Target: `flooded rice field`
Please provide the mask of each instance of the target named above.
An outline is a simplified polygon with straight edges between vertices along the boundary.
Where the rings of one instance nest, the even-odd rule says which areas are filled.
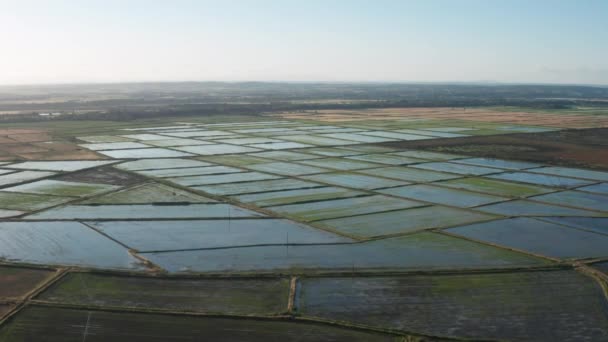
[[[400,148],[396,143],[457,139],[476,135],[552,131],[557,128],[533,124],[419,120],[339,120],[331,123],[289,120],[202,123],[168,122],[164,125],[114,127],[70,138],[82,149],[98,159],[2,161],[0,165],[0,340],[23,341],[44,333],[48,341],[99,340],[134,341],[145,335],[147,341],[197,340],[192,331],[211,331],[219,337],[239,334],[246,340],[357,341],[412,341],[452,339],[513,340],[602,340],[608,338],[608,302],[605,295],[608,249],[608,172],[551,165],[547,163]]]

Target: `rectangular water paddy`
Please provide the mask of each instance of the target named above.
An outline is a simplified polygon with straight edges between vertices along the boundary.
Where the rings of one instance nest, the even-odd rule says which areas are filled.
[[[544,186],[566,188],[586,185],[592,183],[591,181],[558,176],[539,174],[524,172],[510,172],[506,173],[487,176],[491,178],[511,181],[527,183]]]
[[[393,148],[383,146],[373,145],[358,145],[354,146],[351,146],[339,147],[339,149],[350,150],[357,152],[358,152],[358,154],[381,153],[386,153],[393,152],[397,151]]]
[[[212,130],[208,131],[204,130],[198,130],[200,131],[179,132],[169,133],[165,133],[164,135],[172,137],[185,138],[202,137],[206,138],[207,137],[214,137],[227,136],[234,135],[234,133],[227,132],[221,131],[216,131]]]
[[[282,162],[274,162],[270,163],[256,164],[247,166],[247,168],[258,171],[273,173],[283,175],[293,176],[311,174],[326,172],[330,171],[330,170],[319,167],[303,165],[294,163]]]
[[[463,158],[463,156],[451,154],[437,152],[421,151],[417,150],[408,151],[396,152],[392,153],[392,154],[401,156],[417,158],[423,159],[434,160],[450,160],[459,158]]]
[[[213,165],[209,163],[196,160],[184,159],[174,159],[151,159],[139,160],[128,162],[122,163],[115,166],[121,169],[132,171],[146,170],[153,169],[168,169],[186,167],[197,167],[208,166]]]
[[[373,136],[402,140],[417,140],[432,139],[432,137],[428,136],[411,134],[394,132],[386,131],[370,131],[366,132],[362,132],[361,134]]]
[[[318,159],[304,160],[299,163],[303,164],[326,168],[345,171],[352,170],[371,168],[380,166],[379,164],[362,161],[343,158],[322,158]]]
[[[329,173],[307,176],[302,177],[309,180],[341,186],[359,189],[375,189],[403,185],[408,184],[405,182],[359,174],[340,172],[333,173]]]
[[[473,128],[467,127],[424,127],[419,129],[424,130],[439,132],[463,132],[473,130]]]
[[[411,167],[434,171],[445,172],[467,175],[483,175],[501,172],[504,170],[499,169],[483,167],[479,166],[471,165],[460,164],[447,162],[431,162],[427,163],[411,165]]]
[[[447,275],[417,275],[398,277],[379,277],[305,278],[301,280],[296,305],[300,314],[324,319],[345,321],[388,329],[411,331],[429,335],[478,340],[530,340],[539,341],[596,340],[608,335],[607,311],[600,287],[592,279],[572,270],[557,271]]]
[[[293,161],[311,159],[320,158],[319,156],[315,155],[297,152],[291,151],[269,151],[256,153],[249,155],[252,157],[258,157],[265,158],[282,161]]]
[[[419,184],[380,190],[381,193],[433,203],[462,207],[471,207],[508,200],[507,198],[471,192],[440,187],[436,186]]]
[[[261,207],[315,201],[329,199],[346,198],[364,195],[365,193],[347,189],[334,187],[323,187],[319,188],[301,189],[266,192],[236,196],[235,199],[241,202],[254,204]]]
[[[559,176],[577,178],[589,179],[599,181],[608,181],[608,172],[594,171],[590,170],[580,169],[561,167],[544,167],[540,168],[529,170],[529,172],[548,174]]]
[[[515,161],[504,160],[489,158],[469,158],[465,159],[460,159],[455,162],[460,163],[488,167],[505,169],[516,170],[539,167],[543,165],[529,162]]]
[[[211,145],[189,146],[176,147],[175,149],[186,152],[201,155],[211,155],[228,154],[243,153],[259,151],[259,149],[250,147],[233,145],[223,144],[215,144]]]
[[[122,135],[122,137],[140,141],[155,140],[171,139],[172,138],[166,136],[154,134],[143,133],[141,134]]]
[[[237,138],[223,139],[219,139],[215,140],[216,142],[228,144],[240,145],[257,144],[272,143],[283,142],[280,140],[262,137],[249,137],[247,138]]]
[[[62,181],[47,179],[25,184],[3,189],[3,191],[11,192],[26,193],[49,195],[72,197],[82,197],[89,196],[117,189],[120,187],[106,184],[98,184]]]
[[[126,142],[133,141],[133,139],[118,136],[100,135],[98,136],[89,136],[77,137],[77,139],[90,143],[105,143]]]
[[[117,142],[113,143],[102,143],[88,144],[84,144],[78,145],[85,148],[96,151],[103,150],[111,150],[128,149],[145,148],[150,147],[144,144],[133,142]]]
[[[100,222],[87,222],[92,226],[133,249],[140,251],[158,251],[221,248],[230,248],[242,246],[267,245],[351,243],[351,239],[343,237],[286,220],[278,219],[247,219],[231,220],[225,219],[223,220],[191,220],[169,221],[122,221]]]
[[[258,149],[273,150],[295,149],[306,148],[313,146],[309,144],[304,144],[296,142],[273,142],[275,143],[271,143],[253,144],[247,146],[258,148]]]
[[[382,168],[362,170],[356,172],[366,174],[388,178],[396,179],[411,182],[430,182],[442,180],[455,179],[463,177],[457,174],[452,174],[405,167],[385,167],[387,168]]]
[[[328,133],[324,134],[318,134],[321,136],[331,138],[347,140],[356,142],[365,143],[377,143],[395,141],[395,139],[389,138],[372,136],[360,134],[350,133]],[[364,131],[360,133],[365,133]]]
[[[169,139],[163,140],[145,141],[145,144],[160,147],[170,147],[183,146],[198,145],[211,144],[213,143],[195,139],[188,139],[184,138],[182,139]]]
[[[598,217],[540,217],[541,220],[576,228],[587,230],[603,234],[608,234],[608,218]]]
[[[319,221],[318,224],[347,235],[364,238],[406,233],[425,229],[446,227],[492,219],[494,216],[468,211],[439,206],[430,206],[426,207],[409,209],[351,217],[342,218]]]
[[[596,184],[577,188],[577,190],[595,193],[604,194],[608,195],[608,183],[599,183],[601,184]]]
[[[80,273],[72,273],[63,278],[59,283],[55,284],[37,298],[46,301],[79,305],[93,305],[98,306],[150,308],[209,313],[238,314],[245,315],[250,314],[267,315],[280,313],[286,311],[289,292],[289,279],[284,278],[238,279],[163,279],[148,277],[124,277],[107,275]]]
[[[50,264],[71,265],[89,267],[129,269],[142,269],[137,259],[133,258],[124,247],[87,227],[77,222],[0,222],[0,259],[15,262],[41,264]]]
[[[3,209],[26,211],[38,210],[57,205],[73,200],[73,198],[67,197],[52,196],[35,194],[17,193],[0,191],[0,208]]]
[[[122,159],[133,158],[171,158],[192,156],[192,154],[188,153],[161,148],[144,148],[140,149],[118,150],[99,151],[97,152],[112,158]]]
[[[364,154],[366,152],[360,152],[346,149],[338,148],[311,148],[303,150],[297,152],[307,153],[315,155],[331,157],[340,157],[356,155],[360,154]]]
[[[243,170],[236,168],[224,166],[205,166],[203,167],[183,168],[169,169],[149,170],[145,170],[139,171],[137,173],[152,177],[166,178],[169,177],[195,176],[204,175],[222,174],[238,172],[242,172]]]
[[[171,178],[169,180],[180,185],[185,186],[207,185],[227,183],[244,182],[260,180],[275,179],[280,178],[277,176],[256,172],[242,172],[236,173],[218,175],[191,176]]]
[[[563,205],[571,207],[584,208],[582,209],[602,211],[608,212],[608,196],[577,191],[565,191],[537,196],[531,198],[532,200],[550,203],[558,205]]]
[[[199,160],[202,160],[217,164],[225,165],[234,166],[240,167],[254,164],[265,163],[271,162],[272,160],[255,156],[244,154],[237,155],[220,155],[200,157],[196,158]]]
[[[379,195],[374,195],[370,196],[366,196],[342,199],[335,199],[316,202],[301,203],[269,207],[268,209],[280,214],[299,218],[306,221],[314,221],[335,218],[381,212],[416,207],[426,205],[422,203],[409,200],[400,199]]]
[[[331,270],[344,271],[402,269],[414,270],[427,269],[474,268],[501,268],[525,265],[544,265],[547,261],[529,256],[434,233],[424,232],[402,237],[351,244],[331,245],[281,246],[254,247],[159,253],[143,253],[146,258],[171,272],[266,272],[270,271]]]
[[[17,299],[23,297],[38,286],[44,281],[54,274],[54,271],[50,270],[4,266],[0,266],[0,300]]]
[[[330,138],[317,135],[287,135],[285,136],[277,136],[278,139],[293,141],[305,144],[324,146],[333,146],[348,145],[357,144],[357,142],[350,141]]]
[[[459,133],[442,132],[423,130],[415,130],[401,129],[396,132],[413,134],[425,136],[430,136],[434,138],[449,138],[466,137],[470,135]]]
[[[56,171],[71,172],[105,165],[117,162],[115,161],[90,161],[84,160],[82,161],[32,161],[15,164],[10,165],[10,168],[18,169],[31,170]]]
[[[285,190],[300,189],[304,189],[322,187],[323,185],[318,183],[308,182],[296,179],[287,178],[283,179],[270,180],[247,182],[233,183],[194,187],[197,189],[215,195],[231,195],[257,193],[271,192]]]
[[[93,198],[79,204],[143,204],[166,203],[215,203],[215,200],[162,184],[156,183],[146,183],[122,190]]]
[[[44,342],[66,342],[70,341],[99,342],[103,341],[124,342],[144,341],[149,342],[163,342],[179,340],[184,341],[240,341],[257,342],[280,341],[321,342],[345,341],[356,342],[396,341],[397,336],[350,329],[323,324],[315,324],[304,322],[292,322],[284,320],[266,320],[175,315],[152,313],[119,312],[105,311],[93,311],[37,306],[30,306],[21,311],[10,323],[0,328],[0,341],[35,341],[44,336]]]
[[[552,131],[557,130],[553,128],[540,127],[520,126],[502,126],[500,127],[496,127],[497,130],[514,132],[529,133],[538,133]]]
[[[535,202],[524,200],[516,200],[514,201],[506,202],[477,207],[476,210],[500,215],[511,216],[601,216],[605,214],[593,211],[589,211],[581,209],[577,209],[542,203]]]
[[[25,217],[28,219],[60,219],[65,220],[86,219],[90,220],[99,219],[131,219],[178,218],[219,218],[258,217],[263,215],[251,211],[226,204],[216,204],[165,205],[72,205],[56,208]]]
[[[527,197],[554,191],[556,190],[539,186],[503,181],[480,177],[475,177],[471,178],[467,178],[443,181],[436,184],[443,186],[454,188],[474,191],[510,197]]]
[[[566,259],[577,258],[608,257],[608,236],[569,228],[564,226],[527,218],[513,218],[453,228],[446,230],[451,233],[482,241],[488,242],[533,253],[550,257]]]
[[[364,155],[348,156],[347,159],[350,159],[382,164],[393,165],[403,165],[424,162],[426,162],[426,160],[408,157],[400,156],[389,154],[366,154]]]

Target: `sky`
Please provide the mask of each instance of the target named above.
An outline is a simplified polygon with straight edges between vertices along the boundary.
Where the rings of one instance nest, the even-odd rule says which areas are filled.
[[[480,82],[599,84],[608,85],[608,0],[602,0],[340,0],[141,0],[0,0],[0,84],[179,81],[402,82]]]

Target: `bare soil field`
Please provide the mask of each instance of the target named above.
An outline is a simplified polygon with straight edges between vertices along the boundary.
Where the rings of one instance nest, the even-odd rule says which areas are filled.
[[[608,169],[608,128],[595,128],[593,129],[575,129],[538,133],[524,133],[484,136],[477,136],[458,138],[392,142],[378,144],[386,147],[416,149],[460,153],[475,156],[529,161],[547,163],[558,165],[602,169]]]
[[[276,115],[289,119],[315,120],[329,122],[367,121],[404,119],[439,120],[458,120],[497,123],[547,126],[565,128],[579,128],[608,127],[608,116],[602,115],[591,115],[582,111],[575,110],[552,113],[532,110],[528,111],[520,109],[513,111],[508,109],[476,108],[459,108],[439,107],[437,108],[393,108],[350,110],[322,110],[311,112],[302,112],[280,113]]]

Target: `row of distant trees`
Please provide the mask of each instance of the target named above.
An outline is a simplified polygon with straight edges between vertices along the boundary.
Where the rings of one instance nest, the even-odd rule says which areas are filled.
[[[402,107],[447,107],[460,108],[486,106],[518,106],[542,109],[565,109],[577,105],[577,101],[567,100],[533,100],[511,99],[464,99],[460,100],[448,99],[436,99],[432,101],[419,99],[421,100],[378,101],[345,103],[337,103],[317,104],[313,103],[297,104],[286,102],[280,102],[261,104],[196,104],[180,105],[169,107],[152,107],[148,108],[134,107],[109,108],[95,112],[79,113],[65,113],[59,116],[42,116],[34,112],[29,114],[0,116],[0,122],[24,122],[54,120],[97,120],[128,121],[145,118],[201,116],[218,115],[257,115],[264,113],[283,111],[310,111],[328,109],[356,109]],[[585,102],[585,105],[601,105],[608,106],[608,104],[600,102],[596,103]]]

